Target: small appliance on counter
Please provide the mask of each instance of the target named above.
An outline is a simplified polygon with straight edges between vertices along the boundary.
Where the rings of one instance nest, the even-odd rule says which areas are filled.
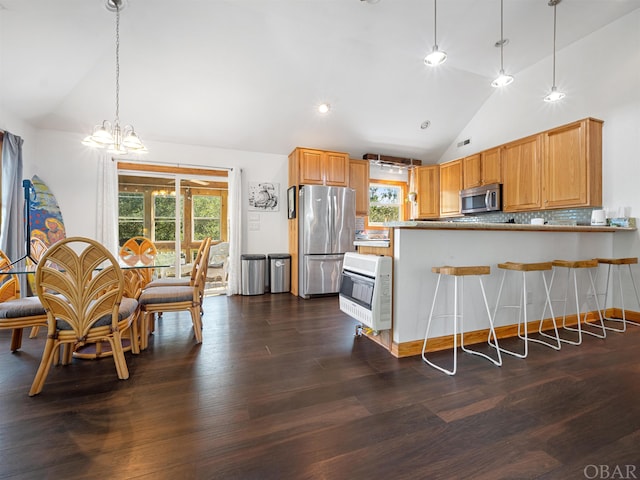
[[[591,216],[591,225],[594,226],[607,226],[606,212],[603,208],[598,210],[593,210]]]

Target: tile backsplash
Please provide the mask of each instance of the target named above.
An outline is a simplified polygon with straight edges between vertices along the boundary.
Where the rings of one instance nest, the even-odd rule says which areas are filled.
[[[468,215],[449,219],[458,222],[506,223],[513,219],[513,222],[519,224],[530,224],[532,218],[543,218],[545,223],[561,225],[590,225],[592,208],[583,208],[579,209],[570,209],[522,212],[493,212]]]

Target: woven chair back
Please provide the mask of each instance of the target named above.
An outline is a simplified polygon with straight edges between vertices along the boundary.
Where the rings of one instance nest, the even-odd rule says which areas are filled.
[[[0,302],[20,298],[20,288],[18,279],[16,274],[0,275]],[[10,260],[2,250],[0,250],[0,272],[7,272],[13,269]]]
[[[48,315],[49,335],[54,335],[57,328],[73,330],[78,340],[84,339],[94,324],[103,317],[110,316],[112,328],[117,329],[119,306],[124,292],[124,280],[122,271],[115,257],[103,246],[94,240],[82,237],[69,237],[56,243],[45,252],[36,270],[36,291]],[[57,322],[62,322],[67,325],[61,325]]]
[[[127,240],[120,249],[119,255],[123,262],[130,266],[134,266],[139,264],[146,265],[152,265],[157,255],[157,249],[153,242],[148,238],[140,236],[136,236]]]

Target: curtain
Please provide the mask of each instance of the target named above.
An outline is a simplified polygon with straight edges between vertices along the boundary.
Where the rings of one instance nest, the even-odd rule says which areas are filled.
[[[241,226],[242,218],[242,173],[241,169],[235,168],[229,172],[228,215],[229,260],[229,273],[227,289],[227,295],[235,295],[241,293],[241,262],[242,230]]]
[[[12,262],[27,254],[24,234],[25,227],[24,218],[24,207],[22,181],[23,170],[22,153],[23,138],[5,131],[2,148],[2,207],[1,218],[0,247]]]
[[[101,243],[117,258],[119,249],[118,232],[118,178],[117,165],[107,153],[100,152],[98,161],[99,169],[97,190],[98,194],[97,203],[97,240]]]

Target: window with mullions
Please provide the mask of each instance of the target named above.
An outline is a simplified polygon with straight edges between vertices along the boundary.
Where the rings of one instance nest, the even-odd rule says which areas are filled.
[[[403,191],[401,186],[377,183],[370,183],[369,188],[369,210],[368,225],[378,226],[382,226],[384,222],[395,221],[399,221],[403,219]]]
[[[120,245],[123,245],[126,240],[135,236],[144,236],[144,193],[120,192],[118,204],[119,208],[119,237]]]
[[[175,196],[167,194],[156,194],[153,198],[153,240],[157,242],[168,241],[175,241],[176,207]],[[181,220],[180,231],[181,241],[184,237],[184,222]],[[180,195],[180,209],[184,209],[184,196]]]
[[[192,238],[198,242],[208,237],[218,241],[221,237],[221,224],[222,200],[221,196],[201,195],[194,194],[192,197]]]

